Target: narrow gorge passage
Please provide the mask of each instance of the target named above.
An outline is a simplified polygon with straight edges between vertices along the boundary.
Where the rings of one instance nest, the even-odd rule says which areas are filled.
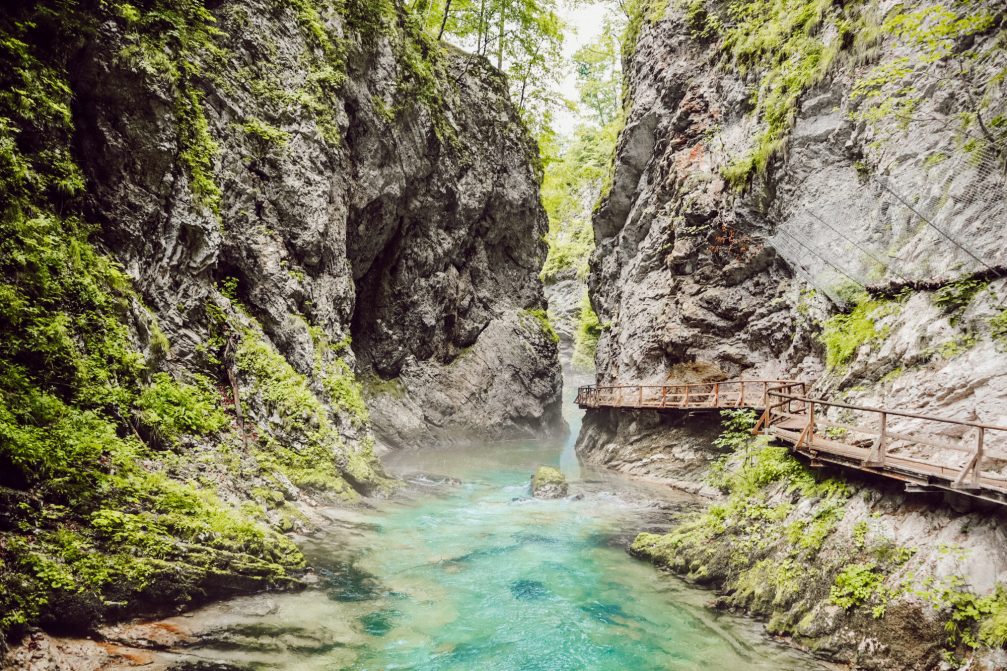
[[[0,671],[231,671],[429,669],[522,671],[814,669],[829,663],[850,671],[1007,671],[1007,67],[1007,3],[990,0],[7,0],[0,11]]]
[[[688,496],[579,466],[572,448],[579,421],[568,384],[565,411],[575,433],[566,441],[512,442],[397,454],[386,464],[409,484],[407,493],[363,511],[332,510],[333,526],[305,543],[305,552],[317,570],[318,585],[299,594],[246,597],[161,623],[192,635],[191,642],[157,658],[177,669],[202,668],[494,670],[757,669],[790,670],[823,668],[808,656],[773,643],[750,621],[715,612],[704,606],[712,595],[627,556],[624,548],[636,530],[666,523],[670,513],[696,507]],[[571,499],[541,500],[528,497],[529,475],[538,464],[559,465],[571,481]],[[199,666],[209,659],[219,666]]]

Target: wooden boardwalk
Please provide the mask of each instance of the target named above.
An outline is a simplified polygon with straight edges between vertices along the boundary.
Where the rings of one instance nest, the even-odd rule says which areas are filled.
[[[583,408],[650,409],[661,411],[700,412],[743,407],[762,411],[756,430],[772,436],[808,458],[813,467],[831,463],[906,482],[907,491],[948,490],[1007,505],[1007,427],[901,411],[896,409],[857,406],[808,397],[807,384],[791,380],[735,380],[710,383],[659,385],[599,385],[579,388],[576,402]]]

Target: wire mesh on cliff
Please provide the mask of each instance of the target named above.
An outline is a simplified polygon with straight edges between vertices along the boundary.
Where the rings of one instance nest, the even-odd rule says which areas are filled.
[[[862,176],[863,186],[856,194],[840,193],[792,210],[768,241],[790,263],[796,273],[837,304],[845,304],[850,293],[844,287],[896,288],[900,286],[934,286],[978,273],[1007,277],[1007,247],[1003,243],[1003,233],[1007,224],[1007,143],[975,139],[956,152],[934,151],[896,159],[882,174]]]

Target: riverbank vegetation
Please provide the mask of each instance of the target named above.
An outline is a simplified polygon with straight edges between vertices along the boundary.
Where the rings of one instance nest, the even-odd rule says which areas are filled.
[[[1007,602],[1004,585],[978,593],[965,575],[970,552],[963,544],[901,544],[899,529],[913,513],[900,507],[875,488],[840,475],[809,469],[785,447],[771,444],[769,437],[751,435],[756,416],[750,411],[723,411],[723,430],[715,446],[728,451],[709,471],[708,481],[725,495],[702,512],[686,516],[667,534],[641,533],[633,543],[631,552],[699,583],[715,586],[723,592],[717,603],[766,618],[770,632],[791,636],[809,649],[826,649],[847,630],[897,644],[903,627],[914,627],[910,641],[922,631],[932,631],[933,647],[905,653],[926,665],[944,660],[958,665],[984,648],[1002,648],[1006,642]],[[838,629],[832,623],[841,617]]]

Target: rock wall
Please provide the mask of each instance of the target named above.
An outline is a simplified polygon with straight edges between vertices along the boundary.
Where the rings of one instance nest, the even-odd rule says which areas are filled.
[[[0,643],[36,624],[84,632],[102,619],[160,611],[239,590],[296,585],[305,560],[283,532],[310,530],[317,505],[384,493],[391,487],[374,454],[384,447],[427,446],[478,431],[481,437],[539,436],[562,429],[557,345],[539,317],[545,305],[538,273],[545,258],[546,217],[539,202],[537,152],[508,97],[504,80],[485,61],[437,44],[421,33],[398,2],[238,0],[215,3],[152,0],[135,3],[14,2],[0,19],[0,153],[3,161],[0,260],[0,436]]]
[[[625,61],[627,121],[618,144],[611,189],[593,218],[597,249],[591,260],[590,297],[604,329],[597,356],[598,381],[663,382],[750,378],[799,378],[813,383],[812,393],[853,404],[890,406],[924,414],[1004,424],[1007,407],[1003,262],[1004,234],[1003,114],[1005,98],[999,75],[1005,66],[1003,7],[996,3],[803,3],[638,2]],[[930,624],[901,635],[894,626],[872,626],[857,608],[814,611],[830,605],[830,586],[843,564],[870,563],[847,552],[851,528],[880,516],[888,534],[908,543],[903,527],[917,530],[909,571],[932,578],[943,546],[966,546],[970,561],[997,556],[1003,519],[989,511],[961,518],[938,497],[897,493],[880,481],[857,484],[867,504],[845,505],[841,524],[827,527],[833,554],[812,552],[796,561],[832,563],[835,572],[792,579],[802,606],[795,611],[821,640],[834,636],[824,652],[872,668],[931,668],[940,650],[923,659],[909,655],[904,643],[931,637]],[[655,432],[651,423],[591,410],[577,446],[583,458],[625,469],[708,483],[714,450],[690,449],[696,443],[677,426]],[[776,565],[799,550],[787,541],[746,554],[732,570],[711,571],[710,581],[726,589],[731,605],[776,618],[787,601],[753,604],[743,588],[763,559]],[[1007,577],[997,561],[993,576],[971,564],[955,573],[959,591],[985,596]],[[902,592],[902,606],[916,608],[938,629],[956,611],[949,599],[935,604]],[[820,504],[762,489],[770,506],[786,502],[802,509],[786,521],[807,524]],[[736,536],[713,533],[696,547],[733,561]],[[699,563],[665,562],[688,574],[716,559],[705,555]],[[960,536],[981,522],[988,534]],[[971,656],[970,645],[953,646],[953,654]]]
[[[406,15],[395,12],[356,32],[335,13],[318,15],[341,54],[328,58],[292,5],[228,3],[216,11],[224,35],[253,35],[256,39],[221,40],[223,70],[208,77],[204,105],[210,136],[219,144],[214,169],[221,191],[219,217],[190,201],[172,144],[180,130],[172,120],[169,97],[153,95],[135,64],[115,58],[122,36],[112,34],[86,48],[75,71],[83,165],[95,186],[96,216],[107,222],[109,241],[172,336],[175,325],[197,337],[189,312],[222,278],[237,277],[238,296],[300,371],[308,374],[313,358],[309,327],[321,328],[334,343],[348,337],[373,401],[378,436],[391,446],[420,445],[474,430],[493,436],[533,435],[557,429],[559,386],[555,348],[524,312],[545,307],[537,276],[546,249],[540,235],[547,223],[538,196],[537,151],[509,102],[503,78],[480,59],[411,36]],[[338,90],[313,102],[326,108],[321,123],[311,105],[299,105],[289,97],[308,94],[323,67],[341,67]],[[321,58],[314,70],[303,65],[306,58]]]

